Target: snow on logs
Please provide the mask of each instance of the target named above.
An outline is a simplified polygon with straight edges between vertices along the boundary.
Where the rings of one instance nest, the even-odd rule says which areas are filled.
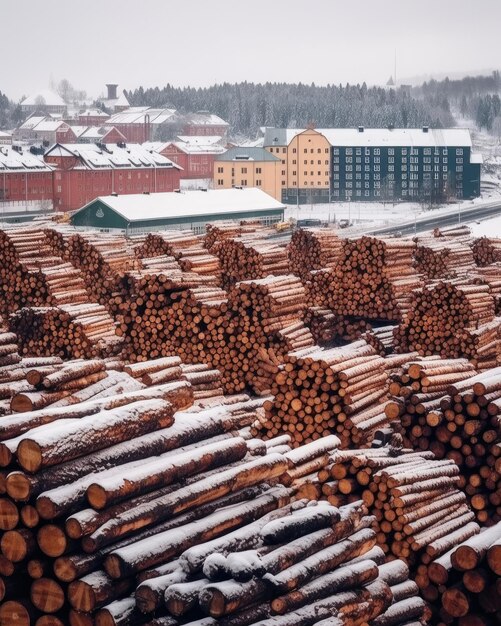
[[[494,526],[487,529],[457,545],[439,558],[428,564],[427,569],[429,584],[422,592],[425,599],[429,600],[434,608],[436,623],[443,623],[455,626],[461,624],[475,624],[482,626],[498,623],[501,612],[501,592],[500,588],[501,572],[501,521]]]
[[[372,346],[361,340],[342,347],[327,350],[315,346],[287,354],[274,379],[272,390],[273,398],[265,402],[266,414],[256,431],[265,437],[273,437],[281,433],[289,433],[295,446],[335,432],[340,438],[342,447],[346,447],[356,436],[360,442],[368,442],[376,429],[391,421],[385,416],[383,402],[387,391],[388,377],[385,360],[378,355]]]
[[[237,434],[254,422],[261,402],[248,400],[245,396],[220,400],[217,408],[196,407],[176,412],[176,381],[159,386],[159,391],[171,386],[172,393],[150,398],[154,387],[66,407],[21,413],[0,424],[1,445],[13,454],[2,475],[0,562],[1,577],[5,577],[5,601],[0,608],[0,624],[17,610],[28,624],[49,615],[64,616],[64,624],[114,624],[146,624],[151,617],[125,601],[138,584],[132,576],[141,574],[140,579],[163,574],[186,550],[221,538],[233,551],[255,541],[258,520],[267,515],[261,524],[289,513],[292,489],[279,483],[301,461],[313,461],[336,448],[339,440],[333,437],[289,458],[286,436],[266,444]],[[308,532],[325,528],[340,518],[338,510],[303,522]],[[135,375],[147,376],[159,371],[156,364],[130,365]],[[27,572],[28,588],[10,586],[8,577]],[[187,591],[173,589],[192,604],[194,582],[198,577],[181,580],[175,582],[191,582]],[[292,536],[302,532],[293,522],[288,531]],[[60,370],[51,379],[64,380],[69,375]],[[278,541],[284,529],[271,529]],[[129,621],[138,613],[141,620]],[[176,363],[162,363],[172,369]]]
[[[417,569],[416,581],[421,588],[427,587],[426,565],[456,545],[479,531],[478,525],[474,522],[475,516],[467,504],[465,495],[458,487],[461,481],[460,470],[452,460],[435,460],[431,451],[414,452],[410,449],[401,449],[390,446],[372,449],[339,450],[332,454],[326,467],[320,470],[317,477],[323,494],[327,501],[335,506],[340,506],[361,498],[376,519],[377,544],[387,553],[404,560]]]
[[[461,469],[460,488],[464,490],[479,523],[483,525],[493,524],[501,520],[501,368],[490,369],[477,375],[469,362],[463,359],[444,360],[433,357],[428,359],[407,363],[399,374],[394,375],[390,388],[392,398],[386,406],[386,412],[389,417],[399,420],[404,442],[416,449],[431,450],[438,459],[451,459]]]

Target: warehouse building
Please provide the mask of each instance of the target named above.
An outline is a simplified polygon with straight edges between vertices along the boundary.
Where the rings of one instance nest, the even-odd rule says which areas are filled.
[[[104,231],[121,231],[127,234],[172,229],[192,229],[197,233],[205,232],[206,224],[223,220],[257,220],[266,225],[283,221],[285,206],[258,188],[209,190],[149,194],[113,195],[99,197],[85,205],[72,216],[71,223],[77,227],[94,228]]]

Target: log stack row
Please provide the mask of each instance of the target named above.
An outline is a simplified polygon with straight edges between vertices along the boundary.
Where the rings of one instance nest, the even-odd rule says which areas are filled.
[[[469,241],[460,241],[461,238],[447,237],[424,237],[416,238],[417,247],[414,256],[414,264],[417,271],[429,280],[452,278],[456,278],[460,276],[464,276],[474,270],[475,266],[475,261],[474,254],[469,244]]]
[[[327,229],[298,229],[293,234],[287,250],[289,262],[290,271],[304,279],[308,278],[311,271],[335,266],[341,254],[342,242],[335,231]]]
[[[329,308],[317,306],[311,306],[306,309],[304,316],[304,322],[310,329],[316,344],[327,347],[331,347],[351,342],[359,338],[371,328],[371,324],[364,319],[344,316],[335,313]]]
[[[343,240],[342,252],[333,273],[333,279],[328,295],[328,305],[333,311],[342,315],[362,317],[379,320],[399,320],[407,309],[412,291],[421,285],[421,279],[413,267],[413,256],[415,249],[415,243],[407,240],[385,239],[364,236],[357,240]]]
[[[204,245],[210,252],[215,253],[215,250],[223,240],[234,238],[242,234],[249,234],[258,232],[264,237],[272,233],[258,222],[244,221],[238,223],[234,221],[222,222],[220,221],[213,224],[208,224],[206,230],[206,234],[204,238]]]
[[[396,333],[397,342],[402,351],[416,351],[425,356],[438,354],[445,358],[469,358],[477,369],[486,369],[497,366],[500,354],[499,329],[499,319],[495,317],[494,301],[488,285],[479,285],[463,281],[439,281],[414,292],[411,305]]]
[[[234,238],[223,239],[209,250],[218,257],[220,261],[222,274],[222,284],[224,288],[229,288],[239,281],[251,279],[259,279],[271,275],[288,275],[289,269],[286,246],[264,238],[259,231],[254,234],[243,234]]]
[[[387,420],[384,415],[384,408],[381,403],[385,398],[388,386],[388,377],[384,359],[379,356],[373,348],[363,340],[341,347],[326,350],[316,346],[288,354],[275,378],[271,390],[274,397],[265,403],[266,417],[261,425],[263,437],[286,433],[291,434],[293,445],[299,445],[334,432],[339,436],[343,447],[349,446],[358,423],[374,420],[370,423],[379,425]],[[356,415],[362,415],[359,422]]]
[[[117,327],[105,307],[96,303],[62,305],[57,307],[27,307],[14,312],[9,319],[9,329],[18,336],[19,350],[22,355],[37,356],[57,356],[64,359],[105,357],[118,354],[122,347],[122,340],[117,334]]]
[[[326,467],[319,471],[318,477],[324,497],[333,505],[338,506],[355,500],[361,497],[376,519],[377,542],[384,552],[394,558],[402,559],[412,566],[426,565],[465,539],[479,532],[479,528],[475,521],[475,516],[467,504],[465,494],[457,488],[460,483],[460,470],[452,460],[435,460],[431,451],[416,452],[391,446],[379,448],[345,450],[334,453]],[[424,577],[415,579],[421,588],[427,587],[428,580]]]
[[[427,575],[430,583],[423,591],[423,595],[432,605],[435,610],[434,623],[441,625],[451,625],[474,624],[480,626],[490,626],[501,622],[501,522],[488,529],[483,529],[481,533],[463,542],[427,566]]]
[[[58,305],[70,303],[83,303],[90,299],[79,271],[60,257],[55,255],[45,241],[43,231],[31,228],[13,228],[0,231],[0,255],[2,259],[0,270],[0,285],[3,295],[0,305],[0,315],[6,318],[8,314],[28,305],[35,306]]]
[[[501,239],[483,237],[474,240],[471,245],[475,263],[480,267],[484,267],[501,261]]]
[[[496,523],[501,519],[501,368],[493,369],[473,376],[468,364],[461,360],[433,361],[412,363],[404,369],[402,376],[396,376],[390,388],[396,397],[385,407],[389,416],[400,419],[406,441],[415,448],[432,451],[438,459],[451,460],[460,468],[461,474],[460,488],[464,490],[479,523],[485,525]]]

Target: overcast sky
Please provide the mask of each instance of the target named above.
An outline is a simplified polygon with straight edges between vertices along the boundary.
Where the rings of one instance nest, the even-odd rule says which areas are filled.
[[[48,87],[51,80],[69,79],[74,86],[96,96],[103,92],[105,82],[118,82],[121,88],[161,86],[165,84],[203,86],[224,81],[346,83],[384,84],[393,70],[395,49],[397,53],[397,76],[406,78],[439,73],[473,72],[501,68],[501,0],[132,0],[0,0],[0,90],[14,99]]]

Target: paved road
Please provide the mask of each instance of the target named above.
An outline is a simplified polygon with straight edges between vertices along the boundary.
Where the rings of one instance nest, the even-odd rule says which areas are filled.
[[[382,235],[387,234],[392,234],[398,232],[404,235],[410,235],[416,233],[420,233],[431,230],[437,227],[452,226],[459,224],[459,211],[455,211],[451,213],[431,215],[423,219],[397,224],[383,228],[368,230],[366,234]],[[478,206],[461,209],[461,223],[471,222],[479,219],[501,215],[501,201],[495,201]]]

